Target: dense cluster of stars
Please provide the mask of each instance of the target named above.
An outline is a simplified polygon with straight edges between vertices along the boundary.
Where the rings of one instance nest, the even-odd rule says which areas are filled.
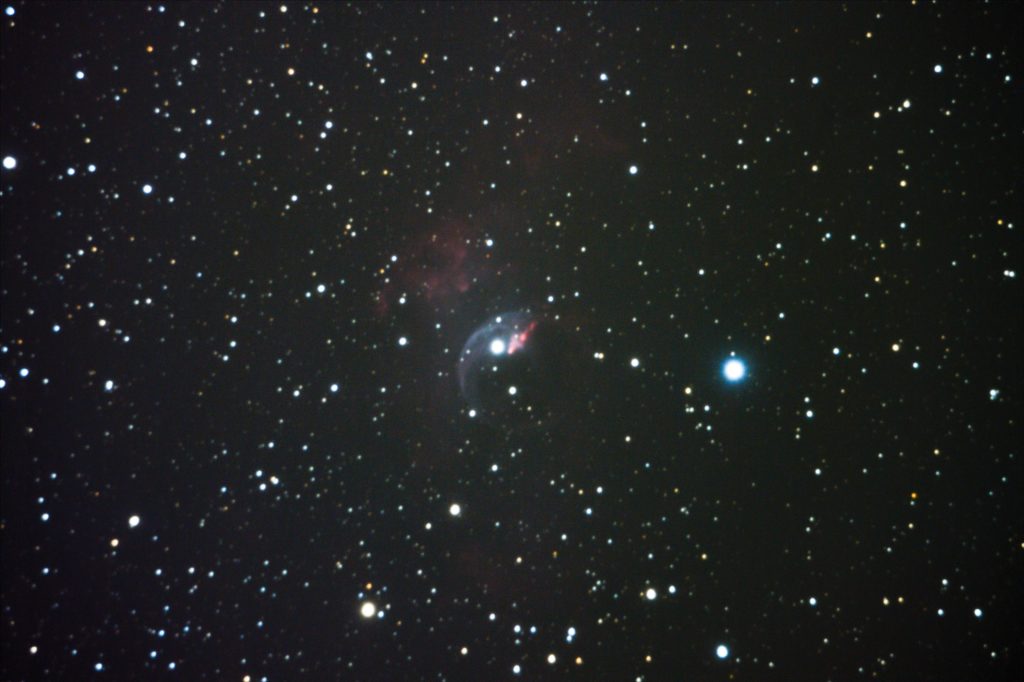
[[[0,204],[4,226],[0,377],[3,417],[4,679],[421,679],[636,679],[1014,679],[1020,676],[1020,309],[1020,8],[1007,5],[764,5],[727,3],[662,5],[81,4],[4,6]]]

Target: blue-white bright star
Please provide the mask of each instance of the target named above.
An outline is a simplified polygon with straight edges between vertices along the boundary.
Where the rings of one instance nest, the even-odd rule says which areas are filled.
[[[746,375],[747,370],[746,366],[742,360],[735,358],[731,358],[723,365],[723,374],[728,381],[733,382],[737,382],[743,379]]]

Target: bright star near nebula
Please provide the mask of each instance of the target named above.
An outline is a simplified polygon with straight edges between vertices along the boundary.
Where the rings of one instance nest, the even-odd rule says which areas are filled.
[[[1020,491],[1019,374],[1020,165],[1013,141],[1020,124],[1019,4],[850,3],[780,3],[765,13],[759,3],[426,3],[397,12],[390,3],[137,3],[7,2],[0,9],[2,132],[0,136],[0,420],[4,456],[29,465],[4,468],[0,585],[28,586],[5,593],[0,682],[38,677],[156,679],[163,671],[241,679],[672,679],[731,675],[748,680],[942,679],[970,669],[979,680],[1020,679],[1013,614],[1019,612]]]

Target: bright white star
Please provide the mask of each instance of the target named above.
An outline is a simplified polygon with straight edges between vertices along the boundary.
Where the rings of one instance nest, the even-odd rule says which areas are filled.
[[[726,379],[732,382],[738,381],[744,378],[746,374],[746,366],[740,359],[733,358],[728,360],[723,367],[723,373]]]

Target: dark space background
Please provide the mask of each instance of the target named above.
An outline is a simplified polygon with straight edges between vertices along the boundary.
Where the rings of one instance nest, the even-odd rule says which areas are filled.
[[[2,408],[2,679],[149,680],[1022,680],[1024,513],[1021,484],[1021,297],[1022,11],[1019,3],[345,4],[12,3],[2,14],[0,404]],[[471,377],[525,382],[521,396],[503,398],[500,384],[460,390],[457,371],[468,339],[500,316],[539,326],[516,358],[476,354]],[[730,357],[748,369],[735,383],[722,374]]]

